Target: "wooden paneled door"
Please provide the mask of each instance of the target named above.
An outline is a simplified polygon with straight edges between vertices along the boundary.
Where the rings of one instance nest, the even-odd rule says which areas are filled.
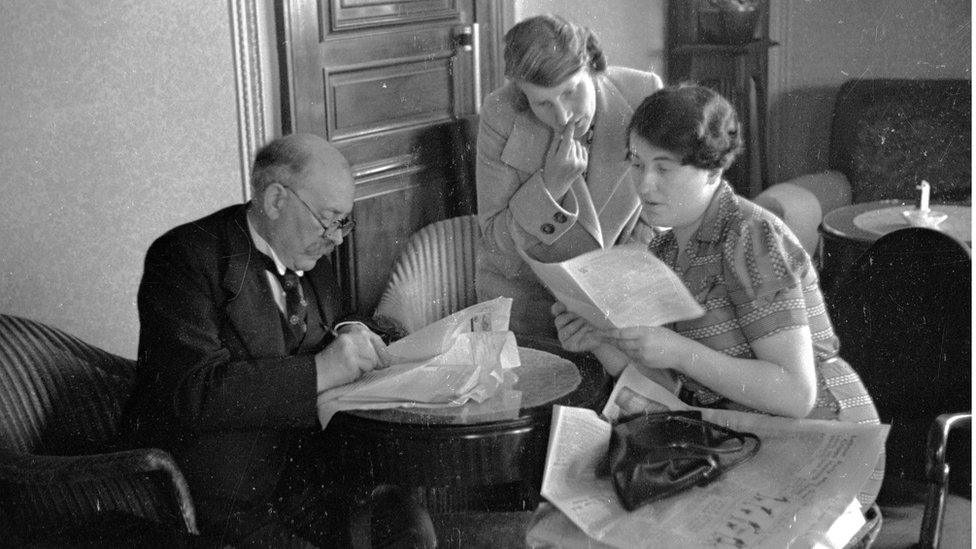
[[[464,131],[476,114],[481,97],[500,83],[499,35],[503,27],[504,2],[477,0],[279,0],[276,4],[276,21],[281,60],[284,132],[311,132],[325,137],[342,151],[353,167],[357,188],[353,213],[358,228],[336,253],[337,270],[352,307],[364,314],[370,313],[378,302],[393,263],[410,234],[430,222],[474,211],[474,190],[467,161],[473,161],[473,131]],[[465,48],[473,28],[481,40],[473,47]]]

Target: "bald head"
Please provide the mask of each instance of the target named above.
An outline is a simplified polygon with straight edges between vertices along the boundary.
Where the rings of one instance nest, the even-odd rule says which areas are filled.
[[[253,200],[249,217],[257,230],[286,265],[295,270],[307,270],[312,268],[317,260],[343,241],[341,232],[328,228],[348,217],[352,209],[354,197],[354,182],[348,162],[334,146],[321,137],[311,134],[292,134],[274,140],[263,147],[256,155],[252,171]]]
[[[353,186],[353,180],[348,162],[332,144],[317,135],[304,133],[297,133],[278,138],[270,142],[260,149],[256,155],[252,169],[252,189],[255,197],[261,196],[270,184],[276,183],[295,189],[301,188],[307,184],[321,184],[333,186]],[[303,176],[311,164],[317,164],[329,176],[327,181],[308,181]]]

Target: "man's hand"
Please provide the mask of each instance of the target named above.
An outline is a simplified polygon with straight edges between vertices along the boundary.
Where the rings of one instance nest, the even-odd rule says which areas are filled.
[[[364,324],[345,324],[340,330],[333,342],[315,356],[317,379],[317,388],[319,393],[328,389],[355,381],[365,373],[377,369],[386,368],[390,363],[390,355],[380,336],[370,331]]]
[[[553,136],[547,155],[542,173],[545,186],[556,201],[562,199],[576,178],[582,174],[586,169],[588,161],[588,153],[584,144],[574,139],[574,132],[579,118],[573,118],[567,122],[559,136]]]

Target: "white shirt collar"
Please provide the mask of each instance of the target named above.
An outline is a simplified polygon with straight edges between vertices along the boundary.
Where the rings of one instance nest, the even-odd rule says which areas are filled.
[[[277,270],[279,275],[284,275],[287,269],[268,242],[258,233],[251,219],[250,215],[246,215],[246,218],[249,232],[256,249],[265,255],[271,258]],[[304,271],[294,271],[296,275],[303,276]]]

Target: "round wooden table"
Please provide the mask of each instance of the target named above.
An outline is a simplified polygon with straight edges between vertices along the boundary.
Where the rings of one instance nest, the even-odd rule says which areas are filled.
[[[913,201],[892,199],[860,203],[844,206],[831,211],[824,216],[820,227],[823,240],[820,275],[821,286],[825,293],[829,293],[872,243],[887,233],[911,226],[900,212],[917,207]],[[971,245],[971,206],[958,204],[931,204],[930,209],[935,212],[943,212],[949,217],[938,225],[937,229]]]
[[[463,511],[517,511],[534,509],[538,501],[547,447],[552,406],[557,404],[600,410],[608,395],[613,381],[592,356],[565,352],[555,341],[518,337],[521,365],[513,370],[519,379],[484,402],[449,408],[404,408],[370,411],[350,411],[336,414],[323,434],[330,450],[325,458],[330,464],[331,474],[346,485],[366,488],[380,484],[395,484],[414,489],[432,513],[449,513]]]

